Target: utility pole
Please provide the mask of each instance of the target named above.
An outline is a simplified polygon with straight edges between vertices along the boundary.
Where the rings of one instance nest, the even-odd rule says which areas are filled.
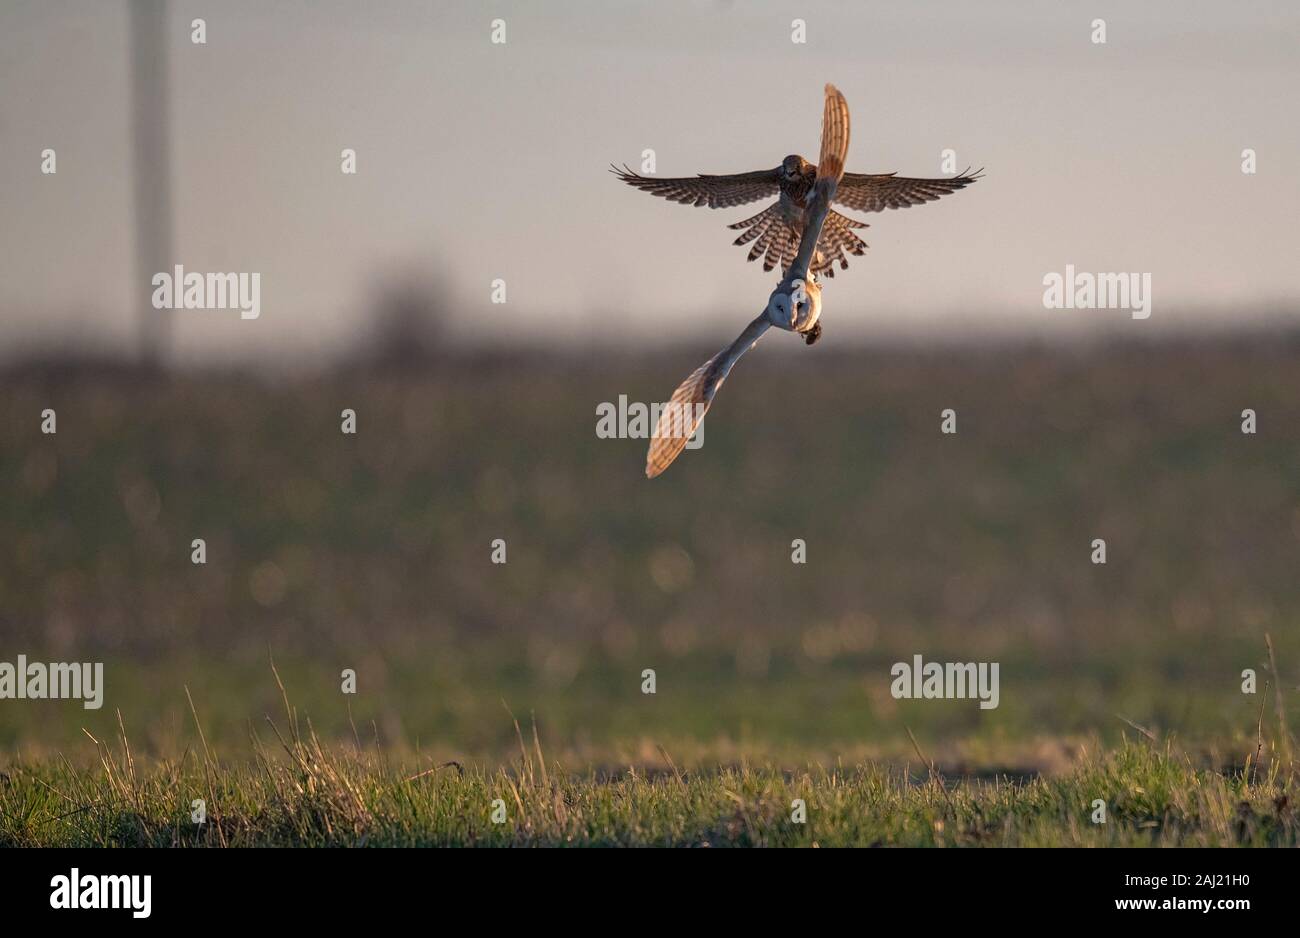
[[[169,98],[168,85],[168,14],[166,0],[128,0],[130,13],[135,222],[136,236],[136,299],[140,361],[146,366],[159,367],[168,350],[171,327],[170,311],[153,309],[151,279],[156,272],[170,272],[173,266]]]

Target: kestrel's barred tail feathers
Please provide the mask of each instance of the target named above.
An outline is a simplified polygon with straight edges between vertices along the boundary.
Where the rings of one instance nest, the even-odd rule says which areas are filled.
[[[765,255],[764,270],[770,270],[781,261],[783,246],[788,237],[789,230],[782,218],[780,203],[774,203],[762,212],[745,220],[728,226],[732,229],[744,229],[744,233],[732,243],[737,246],[742,246],[751,241],[755,242],[748,253],[747,260],[752,261]]]
[[[732,243],[737,246],[745,244],[763,234],[778,216],[779,203],[775,203],[763,211],[749,218],[727,226],[733,230],[748,229]]]
[[[760,200],[778,194],[779,178],[775,169],[728,175],[711,175],[701,174],[695,177],[663,178],[641,176],[626,166],[621,168],[611,165],[611,171],[621,180],[648,193],[682,204],[715,208],[728,208]]]
[[[825,101],[820,155],[818,161],[817,180],[831,179],[838,182],[843,175],[850,137],[850,122],[848,105],[842,94],[829,82],[825,87]]]
[[[772,230],[765,239],[767,246],[763,262],[763,271],[770,271],[779,265],[783,271],[785,266],[786,247],[789,242],[789,238],[783,236],[786,229],[780,231]]]
[[[849,260],[844,256],[846,251],[857,258],[867,253],[867,243],[852,232],[855,227],[868,227],[867,223],[843,216],[833,208],[826,216],[826,225],[822,225],[822,237],[818,241],[818,247],[825,253],[828,246],[834,249],[837,255],[830,260],[840,260],[840,270],[849,269]]]
[[[772,223],[770,218],[762,223],[751,228],[734,241],[732,245],[741,246],[765,234]]]
[[[798,240],[787,237],[782,244],[781,254],[779,260],[783,278],[793,262],[798,246]]]
[[[662,411],[654,429],[647,454],[646,474],[649,479],[660,475],[680,454],[701,423],[713,399],[735,362],[758,341],[771,325],[765,312],[751,322],[735,341],[694,371],[674,392],[667,407]]]
[[[771,214],[765,222],[758,226],[762,228],[762,232],[749,252],[747,260],[752,261],[762,256],[764,258],[763,269],[768,272],[780,264],[784,271],[786,247],[794,235],[794,230],[787,225],[781,217],[778,205],[769,210]]]
[[[845,173],[832,200],[857,211],[872,212],[908,207],[936,200],[945,195],[959,190],[982,178],[982,169],[972,173],[968,170],[954,177],[934,179],[899,177],[895,174],[865,174]]]
[[[787,272],[797,253],[802,233],[785,224],[778,202],[760,213],[728,227],[732,229],[743,229],[744,233],[732,242],[739,247],[754,241],[746,260],[753,261],[764,256],[764,270],[770,271],[779,264],[783,272]],[[818,244],[818,256],[813,268],[814,273],[834,276],[833,264],[838,261],[841,269],[848,269],[847,255],[861,256],[869,246],[850,229],[869,227],[867,223],[850,218],[832,210],[828,214]]]

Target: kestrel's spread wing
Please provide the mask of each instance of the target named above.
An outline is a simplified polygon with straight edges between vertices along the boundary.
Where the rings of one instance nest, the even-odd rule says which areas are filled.
[[[729,208],[777,195],[779,188],[779,177],[776,169],[726,175],[699,175],[695,177],[669,178],[645,177],[632,172],[629,168],[610,167],[622,181],[657,196],[684,204],[714,208]]]
[[[652,194],[684,204],[714,208],[734,207],[779,194],[779,200],[758,214],[728,226],[745,232],[732,243],[741,246],[752,243],[747,259],[752,261],[762,257],[764,271],[779,265],[787,274],[807,223],[808,195],[816,179],[836,178],[837,186],[833,201],[857,210],[870,212],[925,203],[962,188],[981,177],[967,172],[952,178],[924,179],[892,175],[843,173],[849,140],[849,118],[847,105],[835,86],[826,86],[822,147],[816,167],[796,156],[786,157],[783,166],[795,160],[802,170],[792,175],[779,168],[748,173],[663,179],[641,176],[627,168],[611,168],[622,181]],[[827,216],[810,263],[811,272],[833,278],[836,260],[841,270],[848,267],[847,255],[861,256],[869,245],[851,230],[868,225],[832,211]]]
[[[981,174],[967,171],[955,177],[930,179],[899,177],[894,174],[866,174],[844,173],[833,201],[858,211],[873,212],[906,207],[936,200],[945,195],[959,190],[981,178]]]
[[[677,458],[702,421],[715,395],[737,360],[757,342],[771,325],[765,312],[750,323],[736,340],[693,372],[673,393],[668,405],[661,414],[653,431],[647,456],[646,474],[649,479],[658,476]]]
[[[844,173],[850,134],[849,109],[843,96],[832,84],[826,84],[821,143],[817,166],[796,155],[788,156],[776,170],[726,176],[661,179],[640,176],[626,168],[613,170],[623,181],[658,196],[686,204],[716,208],[740,205],[777,193],[779,200],[758,214],[730,226],[743,231],[734,244],[753,243],[748,260],[764,257],[765,271],[780,263],[784,272],[765,309],[733,343],[708,360],[679,385],[656,421],[647,455],[646,474],[651,479],[663,473],[680,454],[702,422],[716,394],[735,363],[772,325],[802,335],[810,346],[820,335],[821,287],[809,273],[832,273],[835,259],[847,268],[846,253],[861,254],[867,245],[850,229],[867,226],[830,209],[834,201],[862,211],[880,211],[934,200],[981,178],[968,172],[951,179],[911,179],[890,174],[868,175]]]

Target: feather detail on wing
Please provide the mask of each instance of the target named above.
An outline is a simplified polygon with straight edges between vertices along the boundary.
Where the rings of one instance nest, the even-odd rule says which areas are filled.
[[[806,198],[803,225],[797,245],[783,266],[784,280],[802,280],[811,273],[824,272],[833,277],[832,265],[835,259],[840,259],[842,268],[847,266],[844,250],[846,245],[852,253],[861,253],[867,246],[847,229],[852,226],[848,219],[833,224],[830,204],[843,171],[850,137],[849,110],[843,95],[829,82],[825,87],[824,115],[818,167],[812,189]]]
[[[838,183],[844,171],[850,137],[850,122],[848,105],[844,97],[834,85],[828,83],[825,87],[825,98],[821,146],[817,172],[817,180],[832,179]]]
[[[651,194],[683,204],[715,208],[729,208],[776,195],[780,186],[776,169],[729,175],[699,175],[695,177],[663,178],[640,176],[626,167],[620,168],[611,166],[611,170],[620,180]]]
[[[735,362],[758,341],[771,325],[765,312],[749,324],[737,340],[699,367],[674,391],[669,403],[662,410],[653,431],[647,455],[646,476],[652,479],[665,471],[680,454],[701,423],[713,399]]]
[[[899,177],[894,174],[865,174],[845,173],[832,200],[861,212],[873,212],[907,207],[936,200],[945,195],[963,188],[981,178],[982,170],[974,173],[967,171],[955,177],[934,179]]]

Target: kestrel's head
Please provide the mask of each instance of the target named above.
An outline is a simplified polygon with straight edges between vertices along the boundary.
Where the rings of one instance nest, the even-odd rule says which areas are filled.
[[[783,161],[780,170],[781,175],[783,179],[791,180],[805,174],[812,167],[801,155],[789,155]]]

